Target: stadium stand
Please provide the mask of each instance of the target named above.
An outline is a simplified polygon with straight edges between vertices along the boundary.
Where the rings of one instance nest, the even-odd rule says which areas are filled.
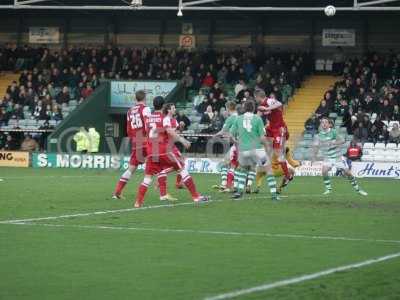
[[[345,137],[347,143],[343,145],[343,150],[349,146],[351,139],[363,146],[362,161],[399,161],[400,157],[399,139],[400,135],[399,128],[400,115],[399,111],[400,97],[400,69],[399,65],[400,55],[395,53],[391,53],[387,55],[379,55],[375,53],[370,53],[363,58],[348,59],[340,70],[341,78],[325,92],[320,104],[313,115],[306,121],[304,134],[294,154],[299,158],[306,159],[310,158],[308,148],[317,128],[321,117],[328,116],[334,120],[336,129]]]
[[[117,48],[109,46],[105,48],[75,47],[58,51],[51,51],[46,48],[33,48],[26,46],[18,48],[8,44],[5,48],[0,49],[4,70],[21,71],[18,82],[12,77],[0,105],[3,111],[0,115],[0,130],[4,132],[13,131],[34,132],[38,138],[47,133],[40,130],[49,130],[60,123],[72,111],[89,96],[102,80],[111,79],[144,80],[179,80],[186,88],[186,99],[178,99],[177,107],[186,118],[185,126],[180,129],[187,133],[213,133],[220,129],[226,116],[225,107],[226,100],[233,100],[240,104],[248,99],[253,99],[253,91],[258,88],[277,94],[278,99],[287,104],[296,89],[300,87],[304,79],[312,71],[312,56],[308,53],[294,53],[286,52],[257,54],[250,48],[219,51],[210,50],[204,51],[168,50],[161,48]],[[14,136],[17,146],[22,138],[20,132]],[[2,82],[8,81],[11,75],[7,75]],[[43,150],[44,144],[40,143]]]

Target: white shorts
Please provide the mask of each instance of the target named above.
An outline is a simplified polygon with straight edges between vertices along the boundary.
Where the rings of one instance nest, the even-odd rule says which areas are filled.
[[[268,162],[269,160],[264,149],[253,149],[255,150],[251,150],[240,152],[239,153],[239,165],[242,167],[255,167],[260,166]]]
[[[337,170],[350,170],[351,167],[350,166],[347,161],[347,160],[343,155],[341,158],[337,159],[327,159],[323,161],[323,167],[326,168],[333,169],[331,168],[336,167]]]

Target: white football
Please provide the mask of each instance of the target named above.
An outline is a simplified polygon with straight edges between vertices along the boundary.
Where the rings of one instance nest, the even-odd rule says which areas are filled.
[[[330,5],[328,6],[326,6],[324,10],[326,16],[330,17],[334,16],[336,12],[336,8],[334,6]]]

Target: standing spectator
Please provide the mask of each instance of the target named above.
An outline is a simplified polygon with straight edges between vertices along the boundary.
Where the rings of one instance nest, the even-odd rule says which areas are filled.
[[[361,143],[364,143],[368,141],[369,131],[368,133],[368,128],[364,127],[363,123],[362,122],[358,122],[358,126],[354,131],[354,140]]]
[[[27,134],[21,145],[20,151],[26,151],[30,152],[37,151],[39,150],[39,146],[37,142],[32,138],[30,134]]]
[[[346,153],[346,157],[352,161],[358,161],[360,160],[362,155],[362,151],[361,147],[357,144],[355,140],[352,140],[348,148]]]
[[[389,133],[389,141],[393,143],[400,143],[400,132],[399,125],[398,123],[394,123],[392,128],[390,132]]]
[[[6,140],[3,146],[3,149],[1,150],[5,150],[12,151],[17,150],[17,144],[13,137],[9,134],[8,134],[6,138]]]
[[[384,125],[378,136],[377,142],[387,143],[389,139],[389,133],[388,129],[386,125]]]

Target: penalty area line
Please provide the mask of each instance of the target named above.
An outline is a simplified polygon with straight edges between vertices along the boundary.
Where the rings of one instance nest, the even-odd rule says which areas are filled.
[[[392,254],[355,263],[351,264],[329,269],[315,273],[309,274],[304,275],[270,283],[252,287],[245,289],[237,290],[221,294],[204,298],[204,300],[223,300],[237,298],[237,297],[252,294],[259,292],[267,291],[275,288],[282,287],[311,280],[337,273],[354,269],[358,269],[367,266],[385,261],[394,259],[400,257],[400,252]]]
[[[140,227],[109,226],[99,225],[89,225],[67,224],[36,223],[27,222],[16,222],[8,224],[16,225],[39,226],[47,227],[72,228],[102,230],[132,231],[142,231],[166,233],[184,233],[208,235],[238,236],[243,237],[253,237],[276,238],[301,239],[316,240],[331,240],[340,241],[363,242],[388,243],[400,244],[400,240],[369,239],[367,238],[358,238],[335,236],[319,236],[315,235],[293,234],[268,233],[258,232],[221,231],[215,230],[201,230],[182,228],[162,228]]]

